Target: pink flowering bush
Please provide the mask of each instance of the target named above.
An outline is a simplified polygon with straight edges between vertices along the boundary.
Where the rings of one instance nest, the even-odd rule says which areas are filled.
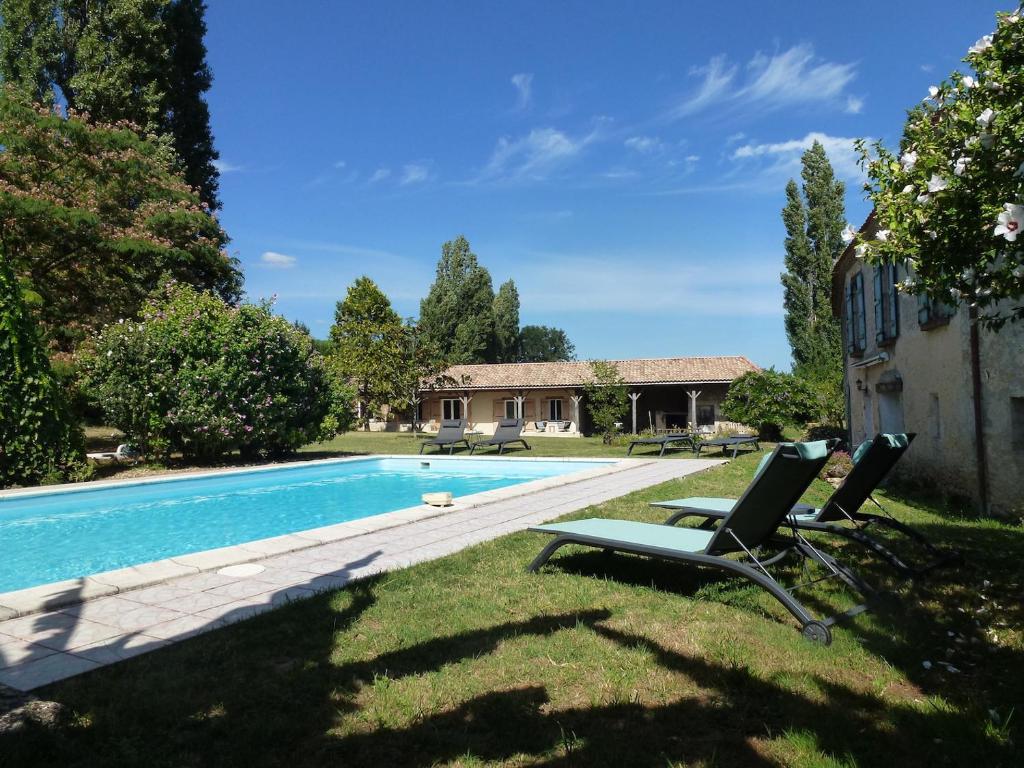
[[[269,304],[231,306],[212,294],[171,282],[145,304],[140,318],[104,326],[82,354],[85,383],[111,424],[121,429],[144,454],[166,458],[173,452],[208,461],[237,450],[247,457],[279,455],[347,428],[351,418],[351,394],[328,369],[309,335],[273,313]]]
[[[963,58],[969,68],[930,88],[927,98],[909,113],[897,155],[880,144],[861,147],[869,182],[865,187],[875,208],[876,231],[856,244],[856,254],[874,263],[907,264],[910,274],[898,284],[900,289],[950,305],[965,303],[983,326],[996,330],[1009,321],[1024,319],[1024,189],[1024,20],[1020,11],[999,14],[995,31],[975,42]]]

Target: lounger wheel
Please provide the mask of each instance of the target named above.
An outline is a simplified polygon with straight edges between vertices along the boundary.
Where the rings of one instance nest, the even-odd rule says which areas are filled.
[[[829,646],[832,641],[832,634],[830,628],[825,624],[819,621],[814,620],[807,623],[803,626],[801,632],[804,638],[816,643],[819,643],[825,646]]]

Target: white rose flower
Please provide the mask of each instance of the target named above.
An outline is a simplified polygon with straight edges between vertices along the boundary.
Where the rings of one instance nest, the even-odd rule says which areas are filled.
[[[976,123],[981,127],[986,129],[990,127],[997,113],[992,108],[986,108],[976,119]]]
[[[993,37],[991,34],[984,36],[975,42],[968,50],[968,54],[974,54],[982,52],[992,46],[993,42]]]
[[[856,232],[849,223],[848,223],[842,232],[841,236],[844,243],[848,244],[853,241],[856,236]]]
[[[992,233],[996,236],[1002,235],[1008,242],[1014,242],[1018,235],[1024,222],[1024,205],[1009,203],[1004,205],[1004,211],[999,214],[997,218],[997,225]]]
[[[961,83],[964,88],[970,89],[976,87],[977,84],[974,78],[970,76],[962,76]]]
[[[902,193],[905,194],[912,194],[915,190],[914,184],[908,184],[903,188]]]
[[[927,193],[922,193],[917,196],[916,201],[921,204],[927,203],[930,199],[930,195]]]
[[[962,176],[971,160],[971,158],[964,156],[960,156],[957,160],[954,167],[954,173],[957,177]]]
[[[945,190],[948,186],[948,182],[943,178],[937,174],[933,173],[927,184],[928,192],[933,193],[939,192]]]
[[[855,257],[859,259],[863,259],[866,254],[868,249],[866,244],[860,244],[855,247],[854,253]]]
[[[906,172],[914,168],[918,159],[918,153],[915,151],[910,151],[903,154],[900,158],[901,165]]]
[[[876,238],[880,241],[887,241],[891,233],[890,230],[885,229],[883,230],[879,230],[876,234]]]

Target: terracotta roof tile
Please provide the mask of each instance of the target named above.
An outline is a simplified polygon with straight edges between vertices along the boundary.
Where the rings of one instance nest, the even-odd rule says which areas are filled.
[[[460,383],[443,389],[516,389],[582,386],[591,379],[591,363],[584,361],[566,362],[489,364],[457,365],[447,370],[447,375]],[[712,357],[688,357],[620,360],[608,361],[614,364],[627,384],[728,383],[747,372],[761,370],[758,366],[743,356],[716,356]]]

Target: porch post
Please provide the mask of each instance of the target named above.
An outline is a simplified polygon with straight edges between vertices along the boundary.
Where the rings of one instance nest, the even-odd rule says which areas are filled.
[[[462,404],[463,417],[466,421],[467,425],[469,424],[469,420],[468,416],[469,412],[469,404],[473,397],[474,396],[461,395],[463,396],[458,397]]]
[[[520,419],[524,419],[524,405],[526,398],[521,395],[517,395],[513,397],[513,399],[516,405],[516,418]]]
[[[412,409],[411,419],[412,423],[411,425],[414,437],[418,432],[419,405],[423,402],[422,398],[417,395],[412,398],[411,404]]]
[[[631,434],[637,434],[637,400],[641,397],[642,393],[640,392],[632,392],[628,394],[632,402],[632,430]]]
[[[701,391],[690,390],[685,393],[689,396],[688,418],[690,429],[695,431],[697,428],[697,414],[696,403],[697,399],[701,393]]]
[[[576,426],[577,432],[581,432],[580,411],[580,404],[583,398],[583,395],[571,395],[570,398],[573,404],[573,420]]]

